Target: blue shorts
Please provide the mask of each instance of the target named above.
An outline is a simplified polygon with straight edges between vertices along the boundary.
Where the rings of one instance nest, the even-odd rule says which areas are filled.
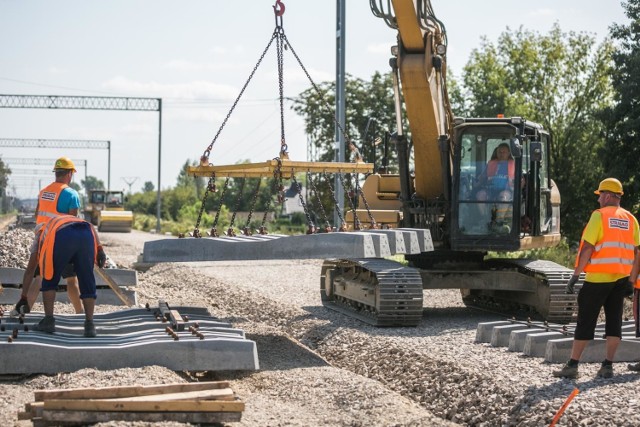
[[[80,298],[96,298],[96,285],[93,270],[95,257],[94,244],[94,237],[89,223],[82,222],[78,223],[73,223],[57,231],[55,238],[53,258],[53,264],[54,270],[52,278],[48,280],[43,278],[41,289],[42,291],[55,290],[60,280],[61,275],[65,268],[69,263],[73,263],[79,284],[80,292]]]

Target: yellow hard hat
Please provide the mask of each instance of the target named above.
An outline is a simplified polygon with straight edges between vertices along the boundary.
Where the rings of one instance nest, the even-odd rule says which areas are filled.
[[[53,171],[55,172],[55,171],[60,169],[67,170],[73,170],[73,172],[77,172],[75,168],[75,166],[72,160],[67,157],[61,157],[56,160]]]
[[[621,195],[624,194],[621,182],[615,178],[606,178],[600,182],[598,189],[593,192],[597,195],[599,195],[601,191],[607,191],[612,193],[616,193]]]

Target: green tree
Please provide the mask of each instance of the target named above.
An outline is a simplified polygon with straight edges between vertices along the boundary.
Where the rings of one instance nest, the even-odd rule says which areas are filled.
[[[85,180],[81,180],[81,185],[84,187],[87,194],[92,190],[105,190],[105,186],[103,181],[94,176],[87,176]]]
[[[604,126],[597,113],[611,103],[612,95],[610,76],[612,43],[608,39],[597,46],[594,37],[584,33],[564,32],[556,25],[545,35],[521,29],[516,31],[507,29],[494,44],[484,38],[481,48],[474,50],[464,69],[463,78],[466,97],[466,114],[478,117],[494,117],[498,114],[517,116],[542,124],[552,137],[551,153],[551,176],[558,185],[562,196],[561,216],[563,233],[573,240],[578,240],[582,228],[596,204],[591,194],[603,176],[602,162],[597,154],[604,143]]]
[[[640,93],[640,0],[631,0],[622,4],[630,21],[629,25],[613,24],[610,30],[611,36],[615,42],[615,51],[613,55],[614,66],[612,72],[615,104],[603,111],[603,118],[608,125],[605,149],[602,151],[606,175],[615,176],[622,181],[625,192],[622,203],[625,207],[632,209],[636,212],[640,207],[640,171],[637,164],[637,160],[640,155],[640,111],[639,107]]]
[[[8,185],[8,180],[11,173],[11,171],[9,167],[3,162],[1,156],[0,158],[0,197],[2,197],[6,195],[6,189]]]
[[[154,192],[155,190],[154,184],[150,181],[146,181],[144,184],[142,191],[142,192],[146,193],[150,192]]]
[[[177,180],[177,186],[182,187],[193,187],[198,198],[202,196],[204,188],[206,184],[205,178],[189,176],[188,171],[188,167],[198,165],[198,161],[191,161],[187,160],[180,171]]]

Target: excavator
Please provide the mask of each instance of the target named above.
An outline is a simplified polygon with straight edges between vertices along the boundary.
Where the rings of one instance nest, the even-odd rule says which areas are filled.
[[[522,313],[560,323],[569,323],[575,316],[576,296],[564,293],[565,284],[573,271],[550,261],[518,259],[487,259],[488,251],[516,251],[555,246],[560,240],[560,192],[549,173],[550,134],[539,124],[521,117],[465,118],[454,117],[447,94],[446,79],[447,39],[444,24],[435,17],[430,0],[370,0],[371,11],[397,32],[397,45],[392,48],[391,66],[394,85],[397,129],[390,139],[398,154],[397,174],[375,173],[366,177],[359,199],[359,206],[367,206],[347,213],[346,218],[355,229],[357,220],[371,213],[380,228],[420,228],[430,230],[435,250],[406,256],[407,266],[391,260],[327,259],[322,267],[320,288],[323,305],[377,326],[414,326],[422,319],[423,289],[460,289],[465,305],[515,313]],[[506,192],[488,188],[487,175],[492,163],[498,164],[498,151],[504,151],[502,182],[511,183]],[[402,120],[403,99],[411,137],[405,132]]]
[[[88,196],[88,201],[85,207],[84,212],[85,219],[98,227],[98,230],[104,232],[131,232],[134,218],[132,211],[126,211],[124,208],[125,197],[123,191],[111,190],[90,190]]]

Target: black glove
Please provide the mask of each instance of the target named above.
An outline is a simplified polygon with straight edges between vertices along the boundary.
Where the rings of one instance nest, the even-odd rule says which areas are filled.
[[[574,292],[574,287],[577,282],[579,279],[579,275],[572,275],[568,282],[567,283],[565,290],[566,293],[569,294],[573,294]]]
[[[22,296],[18,302],[15,306],[15,311],[19,314],[25,314],[30,313],[30,310],[27,298],[23,296]]]
[[[625,297],[630,298],[633,296],[634,292],[634,283],[629,281],[627,281],[625,285],[625,289],[624,294]]]
[[[106,262],[106,255],[102,247],[103,246],[98,246],[97,250],[98,249],[96,257],[96,262],[98,266],[98,267],[103,268]]]

